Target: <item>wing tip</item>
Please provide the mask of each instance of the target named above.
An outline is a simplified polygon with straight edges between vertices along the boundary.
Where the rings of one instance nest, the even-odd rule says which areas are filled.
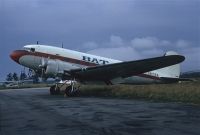
[[[166,56],[164,57],[168,57],[172,59],[173,59],[173,61],[177,64],[183,62],[185,60],[185,56],[181,55],[168,55],[170,56]]]
[[[182,62],[185,60],[185,56],[181,55],[176,55],[179,57],[179,61]]]

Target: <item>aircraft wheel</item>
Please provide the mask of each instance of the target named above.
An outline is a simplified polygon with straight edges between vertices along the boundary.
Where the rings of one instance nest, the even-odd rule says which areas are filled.
[[[54,85],[50,87],[50,95],[55,95],[56,93],[55,87],[57,86]]]
[[[80,91],[81,90],[77,89],[75,91],[71,93],[73,97],[74,96],[79,96],[80,95]]]
[[[66,87],[65,91],[65,95],[70,96],[71,91],[72,87],[73,86],[70,86]]]
[[[70,96],[78,96],[80,93],[79,89],[74,89],[72,92],[72,86],[68,86],[65,90],[65,95]]]
[[[57,87],[55,89],[55,94],[60,94],[60,89],[61,88]]]

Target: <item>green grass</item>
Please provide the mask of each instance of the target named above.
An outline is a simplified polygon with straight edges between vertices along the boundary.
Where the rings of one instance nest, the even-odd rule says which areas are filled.
[[[49,87],[52,85],[48,84],[42,83],[40,84],[24,84],[14,87],[6,87],[2,85],[0,86],[0,90],[9,89],[15,89],[28,88],[36,88],[45,87]]]
[[[81,90],[81,96],[87,96],[106,97],[126,98],[133,99],[143,99],[148,100],[159,101],[182,102],[198,104],[200,104],[200,83],[198,82],[189,82],[191,83],[171,84],[161,84],[141,85],[118,85],[108,86],[94,85],[90,85],[82,86],[80,90]]]

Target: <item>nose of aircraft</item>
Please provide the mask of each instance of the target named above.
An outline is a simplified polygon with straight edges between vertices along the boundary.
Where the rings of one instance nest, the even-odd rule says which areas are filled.
[[[22,55],[22,53],[18,50],[13,51],[10,55],[10,58],[16,62],[19,63],[19,60]]]

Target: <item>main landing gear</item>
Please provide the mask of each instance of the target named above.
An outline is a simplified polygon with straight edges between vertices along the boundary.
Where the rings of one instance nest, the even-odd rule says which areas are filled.
[[[50,94],[52,95],[56,95],[60,94],[60,87],[59,89],[58,84],[51,86],[50,89]]]
[[[49,90],[50,90],[50,95],[57,95],[65,93],[64,94],[64,96],[78,96],[80,93],[79,89],[80,85],[77,85],[79,84],[75,81],[69,80],[71,81],[66,81],[59,83],[54,84],[56,85],[51,86]]]

